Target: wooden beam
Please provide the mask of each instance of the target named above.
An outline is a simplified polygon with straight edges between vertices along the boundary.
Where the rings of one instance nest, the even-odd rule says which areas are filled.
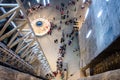
[[[28,39],[29,35],[31,35],[32,32],[28,32],[24,37],[23,39],[22,37],[21,43],[20,41],[15,51],[16,53],[21,49],[24,44],[25,40]],[[22,40],[23,40],[23,41],[22,42]]]
[[[26,19],[16,18],[13,20],[18,21],[26,21]]]
[[[0,7],[15,7],[19,5],[17,4],[12,4],[0,3]]]
[[[32,39],[26,39],[25,42],[27,43],[31,42],[34,38]]]
[[[18,12],[16,10],[13,14],[5,24],[1,30],[0,32],[0,36],[1,36],[9,25],[11,21],[15,18]]]
[[[30,47],[34,42],[34,40],[32,41],[31,42],[24,52],[23,52],[21,56],[22,58],[26,56],[28,54],[26,54]]]
[[[26,50],[26,49],[30,44],[31,43],[27,43],[27,45],[23,46],[22,47],[17,53],[20,53],[22,51]]]
[[[2,7],[0,7],[1,10],[4,14],[7,13],[5,9]],[[9,22],[11,23],[13,27],[16,27],[16,25],[13,21]],[[18,11],[18,10],[17,9],[17,11]]]
[[[32,49],[31,49],[27,52],[25,53],[27,54],[25,60],[26,61],[28,61],[29,56],[32,51]]]
[[[24,40],[24,39],[26,36],[23,37],[17,40],[11,45],[10,44],[10,48],[11,48],[23,40]]]
[[[38,45],[35,41],[34,44],[30,47],[38,47]]]
[[[25,26],[22,26],[26,24],[26,22],[25,22],[22,24],[18,25],[18,26],[7,33],[0,37],[0,41],[1,41],[6,38],[10,36],[19,28],[23,28]]]
[[[28,60],[30,57],[31,52],[27,52],[29,53],[26,53],[25,58],[26,56],[25,60],[28,61],[26,60],[30,61]]]
[[[12,38],[7,45],[8,47],[12,44],[15,39],[16,37],[17,39],[17,37],[19,33],[20,32],[16,32],[16,34],[14,34]]]
[[[35,58],[35,55],[33,55],[30,60],[29,63],[31,64],[38,58]]]
[[[20,48],[21,50],[21,48],[24,44],[24,39],[23,41],[19,42],[17,47],[15,51],[16,55],[19,50]]]
[[[0,20],[5,18],[9,15],[10,15],[15,12],[15,11],[20,9],[20,7],[18,6],[14,8],[9,11],[5,14],[4,13],[1,17],[0,15]]]
[[[10,47],[11,44],[15,42],[13,42],[15,39],[15,37],[16,39],[19,34],[20,36],[20,32],[22,29],[21,27],[20,30],[17,32],[16,32],[15,36],[14,34],[11,40],[10,40],[7,46]]]

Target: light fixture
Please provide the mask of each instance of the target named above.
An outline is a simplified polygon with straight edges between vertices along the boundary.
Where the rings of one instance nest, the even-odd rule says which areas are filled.
[[[31,7],[31,3],[29,1],[28,3],[29,7]]]
[[[97,16],[98,19],[101,15],[102,15],[103,11],[104,10],[100,10]]]
[[[92,30],[89,30],[88,34],[87,32],[86,38],[89,38],[90,34],[91,34]]]
[[[110,0],[105,0],[108,2]]]
[[[43,0],[43,3],[45,7],[46,5],[46,0]]]
[[[50,0],[47,0],[47,4],[51,3],[50,2]]]
[[[83,3],[85,3],[85,0],[83,0]]]
[[[89,8],[88,8],[85,15],[85,20],[87,17],[89,12]]]
[[[40,4],[40,0],[36,0],[38,4],[39,2]]]

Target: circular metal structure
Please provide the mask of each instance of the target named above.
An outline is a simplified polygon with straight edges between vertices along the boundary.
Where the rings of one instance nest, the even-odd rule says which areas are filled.
[[[31,23],[34,31],[37,36],[42,36],[46,34],[47,34],[50,29],[50,22],[47,20],[43,18],[40,18],[33,20]]]
[[[37,21],[36,24],[36,26],[41,27],[43,23],[41,22],[43,21]]]

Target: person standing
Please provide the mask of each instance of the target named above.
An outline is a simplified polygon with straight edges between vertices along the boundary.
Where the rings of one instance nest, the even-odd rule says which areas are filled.
[[[65,36],[64,35],[64,31],[62,31],[62,35],[63,39]]]

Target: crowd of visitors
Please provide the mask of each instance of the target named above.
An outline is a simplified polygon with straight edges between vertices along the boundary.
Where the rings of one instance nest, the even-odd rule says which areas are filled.
[[[79,35],[76,35],[79,33],[75,30],[77,29],[74,29],[74,26],[73,27],[71,33],[64,33],[66,32],[62,31],[62,36],[60,40],[56,39],[55,38],[54,43],[56,43],[60,42],[59,52],[58,53],[58,58],[56,62],[57,66],[56,64],[57,70],[54,72],[52,73],[56,76],[58,73],[61,74],[61,78],[65,78],[64,77],[63,62],[65,54],[66,54],[66,49],[69,45],[70,47],[75,37]],[[78,21],[77,23],[77,18],[72,18],[72,20],[69,16],[70,10],[66,8],[70,6],[75,6],[76,2],[77,1],[71,0],[70,0],[68,4],[69,5],[65,5],[64,3],[61,3],[59,7],[59,5],[56,5],[56,9],[60,11],[61,17],[60,24],[63,24],[69,26],[69,25],[73,25],[77,25]],[[58,31],[61,30],[61,27],[58,27]],[[74,52],[78,50],[76,49],[74,50],[72,51]],[[55,18],[54,19],[55,21]]]
[[[50,6],[50,4],[46,4],[46,6],[44,6],[44,5],[40,3],[40,4],[29,6],[30,7],[27,11],[28,16],[29,14],[33,14],[34,11],[38,11],[39,9],[43,9]]]

